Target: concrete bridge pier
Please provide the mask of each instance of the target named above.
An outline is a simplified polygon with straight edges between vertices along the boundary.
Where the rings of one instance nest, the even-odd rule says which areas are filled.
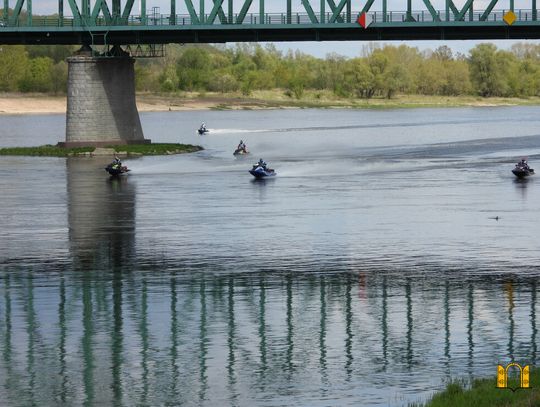
[[[58,143],[66,147],[91,146],[100,146],[124,144],[142,144],[151,142],[144,138],[135,99],[134,59],[126,53],[118,46],[114,47],[110,56],[93,56],[90,47],[84,46],[73,56],[68,58],[67,112],[66,117],[66,138],[65,143]]]

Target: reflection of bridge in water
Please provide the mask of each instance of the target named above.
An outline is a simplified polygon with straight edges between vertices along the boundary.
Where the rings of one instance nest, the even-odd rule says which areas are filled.
[[[491,374],[498,360],[519,360],[536,361],[536,286],[534,282],[507,283],[441,282],[436,277],[418,281],[394,276],[358,275],[303,275],[197,276],[189,277],[173,273],[153,275],[113,271],[109,274],[86,272],[61,273],[52,277],[44,270],[31,273],[19,272],[10,273],[0,280],[2,295],[0,382],[7,402],[56,404],[105,403],[148,404],[210,402],[239,403],[270,398],[283,389],[317,398],[335,387],[372,389],[382,385],[388,388],[411,387],[426,392],[425,384],[449,376]],[[512,304],[512,291],[520,293],[520,305]]]
[[[135,216],[136,188],[129,181],[110,182],[83,160],[68,160],[68,194],[71,264],[53,261],[27,269],[5,267],[0,277],[0,384],[7,404],[124,404],[128,405],[191,404],[253,404],[276,399],[278,394],[286,404],[289,397],[318,400],[350,399],[387,405],[387,392],[412,391],[426,394],[450,376],[494,375],[497,362],[513,360],[533,363],[537,360],[536,279],[491,278],[487,280],[455,271],[411,275],[406,272],[373,270],[347,264],[343,271],[327,272],[325,264],[314,265],[311,272],[276,273],[271,270],[248,273],[223,273],[211,263],[189,268],[189,272],[157,253],[140,267],[135,260]]]

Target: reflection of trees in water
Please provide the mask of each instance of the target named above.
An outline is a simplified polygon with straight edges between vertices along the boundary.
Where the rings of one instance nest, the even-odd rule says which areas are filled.
[[[368,274],[362,279],[365,287],[360,296],[353,295],[358,280],[351,274],[293,275],[269,274],[253,276],[187,275],[180,272],[161,276],[157,268],[153,275],[113,272],[96,278],[89,273],[65,273],[51,279],[59,284],[42,284],[34,278],[47,274],[35,269],[33,273],[9,273],[0,280],[0,308],[1,384],[10,383],[7,402],[19,400],[48,403],[160,404],[173,400],[180,402],[213,402],[216,396],[230,404],[242,404],[246,399],[245,388],[271,395],[278,384],[289,388],[297,383],[310,389],[328,389],[341,380],[355,382],[367,368],[376,367],[373,380],[386,380],[383,372],[403,366],[413,378],[424,366],[444,360],[442,375],[477,374],[478,367],[505,358],[525,358],[533,364],[536,360],[536,282],[515,281],[510,285],[496,281],[480,282],[426,277],[422,280],[398,276]],[[510,338],[506,351],[483,339],[484,331]],[[517,326],[530,328],[530,340],[513,334]],[[60,372],[51,385],[51,375],[44,374],[44,370]],[[479,356],[492,353],[494,361],[479,360]],[[452,330],[453,325],[463,321],[462,332]],[[47,303],[47,313],[40,311],[37,304]],[[526,319],[521,318],[518,310],[526,308]],[[487,318],[499,314],[507,315],[500,319]],[[423,358],[421,363],[415,363],[416,354]],[[308,371],[311,381],[302,382]],[[489,298],[489,302],[476,299]]]

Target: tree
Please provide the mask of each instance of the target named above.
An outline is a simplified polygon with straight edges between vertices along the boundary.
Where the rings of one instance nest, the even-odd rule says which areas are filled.
[[[485,97],[494,96],[500,96],[505,94],[507,86],[505,82],[505,75],[507,70],[507,66],[504,61],[499,59],[495,45],[491,44],[479,44],[470,51],[469,64],[472,83],[478,94]]]
[[[162,72],[159,77],[160,89],[165,92],[171,92],[177,90],[179,82],[179,78],[178,78],[176,69],[175,69],[174,65],[167,65]]]
[[[28,57],[24,46],[20,45],[14,46],[4,46],[0,47],[0,91],[14,91],[18,89],[18,83],[25,73],[28,62]]]
[[[66,61],[60,61],[53,65],[51,69],[51,89],[54,94],[63,93],[67,92],[67,85],[68,67]]]
[[[30,60],[23,76],[19,81],[19,90],[23,92],[48,92],[52,90],[52,74],[53,60],[48,57],[40,57]]]
[[[540,60],[540,46],[536,44],[524,43],[517,43],[512,45],[511,51],[517,58],[522,59],[527,59]]]
[[[242,79],[240,87],[241,91],[244,96],[249,96],[252,92],[253,91],[256,79],[256,76],[254,72],[250,72]]]
[[[206,89],[210,78],[210,66],[211,60],[209,52],[203,48],[190,47],[185,50],[182,55],[177,61],[177,75],[179,79],[179,85],[181,89],[189,90]]]
[[[295,75],[290,81],[287,88],[287,94],[293,96],[297,99],[301,99],[304,93],[305,85],[305,80],[299,75]]]
[[[385,81],[387,80],[387,73],[389,69],[390,64],[388,56],[383,53],[382,50],[376,50],[372,55],[367,58],[367,62],[369,70],[372,76],[372,80],[373,84],[371,95],[379,94],[384,95],[386,87]]]
[[[217,91],[223,93],[230,92],[238,90],[239,85],[236,79],[233,75],[226,73],[215,73],[209,85],[209,90],[213,91]]]
[[[471,93],[472,88],[468,63],[464,60],[460,59],[460,60],[450,61],[444,62],[444,75],[445,81],[441,93],[443,95],[462,95]]]
[[[40,57],[48,57],[52,59],[56,63],[64,61],[69,57],[73,55],[77,48],[76,46],[56,45],[30,45],[26,46],[29,58],[32,59]]]
[[[453,60],[453,56],[451,48],[445,45],[441,46],[440,46],[433,51],[432,58],[433,58],[440,61],[449,61]]]
[[[348,94],[353,94],[360,98],[371,98],[375,92],[374,81],[374,76],[367,63],[363,58],[356,58],[348,62],[344,72],[345,72],[343,80],[343,91]]]
[[[419,94],[429,95],[442,94],[445,83],[445,63],[434,54],[432,56],[423,62],[416,71],[414,76],[415,80],[416,89]]]

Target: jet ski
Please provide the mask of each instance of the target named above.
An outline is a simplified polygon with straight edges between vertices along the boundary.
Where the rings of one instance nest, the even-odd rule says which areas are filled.
[[[209,131],[206,127],[205,123],[202,123],[198,130],[197,130],[200,136],[201,135],[202,135],[209,132]]]
[[[530,168],[525,159],[523,159],[523,160],[516,164],[512,172],[516,177],[520,178],[524,178],[526,177],[534,174],[534,169]]]
[[[261,179],[270,177],[274,177],[277,173],[272,169],[267,168],[260,165],[254,165],[252,169],[250,170],[249,171],[251,175],[252,175],[257,179]]]
[[[122,174],[124,174],[130,171],[127,167],[117,163],[112,163],[105,167],[105,170],[112,176],[118,176]]]
[[[242,148],[243,149],[236,149],[233,154],[235,156],[249,155],[248,154],[250,153],[247,150]]]
[[[534,169],[531,168],[527,166],[528,167],[520,166],[516,165],[516,166],[512,171],[512,172],[515,176],[519,178],[523,178],[534,174]]]

